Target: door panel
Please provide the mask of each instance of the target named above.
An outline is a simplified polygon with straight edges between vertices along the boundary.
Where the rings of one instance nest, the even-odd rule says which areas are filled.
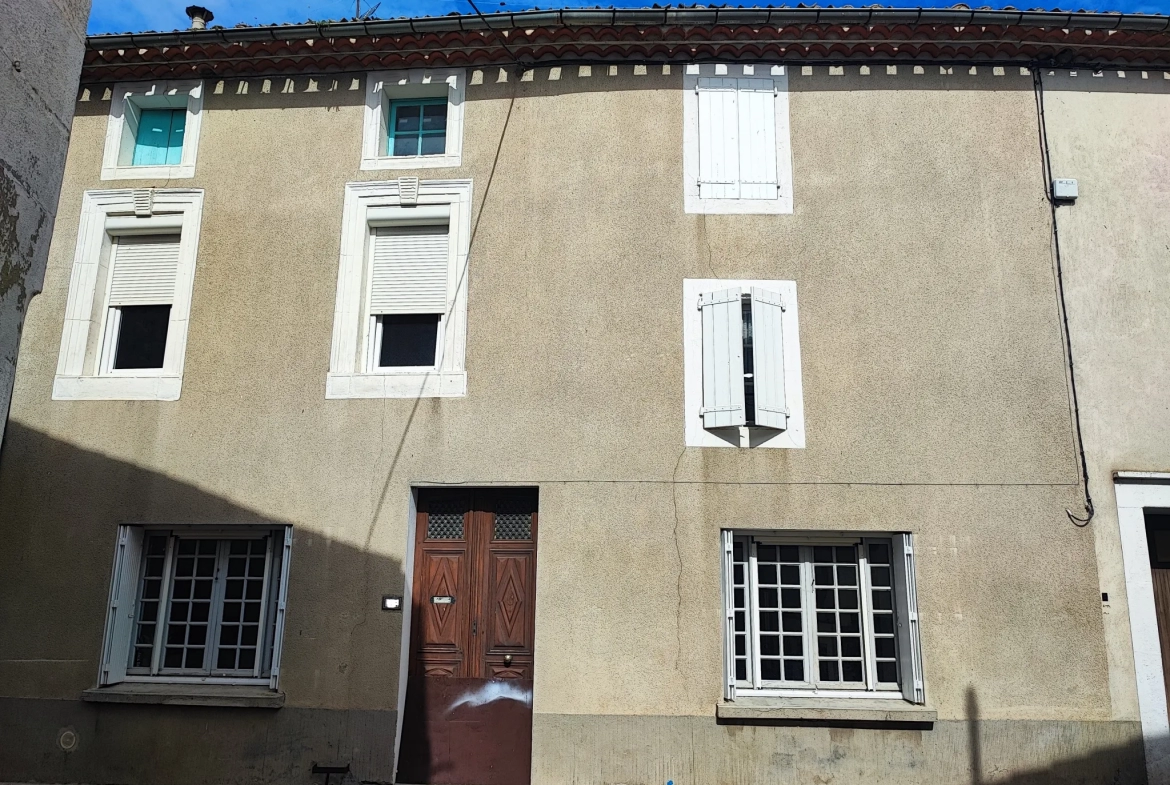
[[[416,541],[411,660],[397,781],[457,785],[526,785],[530,779],[535,586],[536,490],[484,489],[451,491],[426,489],[420,491]]]

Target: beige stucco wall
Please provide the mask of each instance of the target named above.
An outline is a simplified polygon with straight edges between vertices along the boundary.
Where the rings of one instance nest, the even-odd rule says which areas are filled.
[[[401,618],[378,610],[380,595],[402,590],[410,487],[429,482],[539,485],[535,770],[540,783],[608,777],[576,760],[615,714],[674,724],[655,754],[668,760],[692,755],[685,727],[712,726],[720,688],[718,532],[721,527],[911,531],[916,533],[927,695],[946,732],[912,731],[932,752],[905,761],[925,783],[947,772],[974,770],[966,720],[1004,722],[993,765],[1005,773],[1127,745],[1133,731],[1111,700],[1093,530],[1074,529],[1063,514],[1079,497],[1030,76],[954,73],[830,76],[825,67],[790,80],[795,215],[701,217],[682,213],[682,76],[621,66],[618,73],[538,70],[521,82],[490,69],[468,87],[463,168],[416,174],[474,179],[466,399],[324,401],[337,271],[343,184],[387,175],[359,171],[363,84],[348,78],[209,82],[195,179],[147,184],[207,189],[182,395],[177,403],[50,401],[82,191],[111,186],[98,179],[108,105],[99,87],[81,94],[45,288],[30,312],[14,400],[15,435],[0,467],[0,525],[18,545],[0,554],[0,573],[22,577],[6,586],[0,632],[0,695],[74,700],[95,678],[115,525],[121,521],[278,520],[296,527],[282,677],[288,703],[278,714],[395,710]],[[797,281],[808,448],[800,450],[683,449],[681,281],[689,276]],[[826,729],[744,729],[737,744],[774,745],[791,735],[815,747]],[[858,755],[892,730],[834,743]],[[802,772],[848,774],[817,752]],[[1068,736],[1038,732],[1037,721],[1075,724]],[[171,763],[173,782],[201,782],[204,775]],[[121,773],[122,781],[149,781],[149,773]]]
[[[16,367],[21,331],[30,300],[41,290],[66,154],[77,83],[81,68],[90,0],[22,0],[5,6],[0,24],[0,52],[4,53],[0,76],[0,439],[2,443]]]
[[[1057,210],[1069,318],[1087,460],[1096,515],[1092,525],[1097,543],[1101,590],[1109,593],[1112,606],[1105,617],[1114,711],[1118,717],[1137,718],[1138,710],[1113,476],[1114,471],[1170,472],[1170,356],[1166,351],[1170,322],[1167,295],[1170,290],[1170,203],[1168,149],[1170,145],[1170,83],[1161,72],[1106,72],[1101,76],[1063,71],[1046,76],[1046,112],[1054,175],[1078,179],[1080,195],[1075,204]]]

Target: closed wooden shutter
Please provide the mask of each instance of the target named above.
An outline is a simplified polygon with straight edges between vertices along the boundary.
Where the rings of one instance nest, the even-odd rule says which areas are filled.
[[[180,240],[178,235],[152,235],[139,237],[131,236],[118,236],[114,247],[109,300],[109,306],[148,305],[164,305],[173,303],[178,267]]]
[[[892,560],[895,583],[895,595],[897,622],[897,639],[900,683],[904,699],[915,704],[925,704],[918,608],[916,596],[916,583],[913,538],[910,533],[894,534]]]
[[[141,527],[122,525],[119,529],[107,613],[106,631],[100,679],[102,685],[119,683],[125,680],[130,653],[130,644],[134,627],[135,609],[144,536]]]
[[[414,226],[410,227],[387,227],[375,229],[372,257],[372,272],[370,290],[370,313],[374,315],[406,313],[446,313],[448,301],[449,232],[447,226]]]
[[[787,429],[788,411],[785,394],[783,335],[782,321],[783,307],[780,293],[753,287],[751,293],[753,372],[755,399],[755,425],[780,430]]]
[[[732,427],[746,425],[744,392],[743,325],[741,291],[738,287],[721,291],[705,293],[700,296],[703,344],[703,422],[705,428]]]
[[[280,562],[277,591],[276,611],[270,670],[270,688],[276,690],[279,684],[280,664],[285,624],[293,532],[292,526],[277,531],[274,538],[274,558],[279,558]]]
[[[697,90],[698,101],[699,145],[699,198],[724,199],[740,199],[740,158],[739,145],[740,123],[738,109],[737,80],[733,78],[700,78]]]
[[[735,661],[735,617],[733,552],[734,534],[729,530],[721,530],[721,539],[723,558],[723,585],[724,615],[724,700],[734,701],[736,696]]]
[[[778,199],[776,154],[775,99],[775,90],[771,79],[738,78],[738,153],[740,178],[739,199]]]

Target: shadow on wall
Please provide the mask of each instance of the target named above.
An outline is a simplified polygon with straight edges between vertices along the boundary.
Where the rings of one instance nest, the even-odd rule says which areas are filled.
[[[69,444],[13,421],[9,425],[0,459],[0,531],[6,546],[0,550],[0,697],[0,781],[190,785],[251,785],[278,781],[324,785],[311,766],[349,766],[354,778],[389,783],[393,775],[402,615],[380,611],[381,594],[403,594],[402,563],[319,534],[313,521],[281,521],[173,478]],[[286,705],[279,709],[104,704],[81,701],[81,692],[96,685],[117,525],[127,523],[293,524],[294,532],[281,679]]]
[[[1140,736],[1122,745],[1097,749],[1090,754],[1060,759],[1040,768],[1003,774],[989,755],[985,760],[985,748],[994,745],[994,740],[984,738],[985,728],[993,728],[995,723],[986,724],[981,720],[977,691],[970,685],[966,692],[966,711],[968,719],[968,746],[972,785],[1070,785],[1074,783],[1086,785],[1144,785],[1147,781],[1145,774],[1143,745]],[[1059,747],[1060,740],[1046,735],[1035,740],[1038,745]],[[1036,723],[1039,733],[1044,734],[1043,723]]]

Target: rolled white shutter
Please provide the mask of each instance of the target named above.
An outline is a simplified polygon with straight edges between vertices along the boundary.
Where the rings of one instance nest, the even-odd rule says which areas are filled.
[[[139,573],[142,556],[144,534],[140,527],[122,525],[119,529],[107,613],[106,630],[100,678],[100,683],[104,685],[119,683],[125,680],[134,628]]]
[[[733,532],[729,530],[721,530],[723,557],[723,596],[725,616],[724,633],[724,699],[733,702],[736,696],[735,677],[735,636]]]
[[[699,197],[706,199],[740,199],[740,159],[739,144],[740,124],[737,106],[737,80],[733,78],[700,78],[697,90],[698,103],[699,169]]]
[[[780,294],[768,290],[751,287],[753,373],[755,400],[755,425],[781,430],[787,429],[788,412],[785,394],[782,317],[783,306]]]
[[[165,235],[161,236],[149,235],[145,236],[118,236],[114,245],[109,300],[109,306],[152,305],[164,305],[173,303],[178,268],[180,240],[178,236]]]
[[[274,543],[274,556],[279,555],[281,565],[280,569],[276,609],[275,625],[270,672],[270,688],[274,690],[278,688],[283,637],[285,625],[286,610],[289,580],[289,572],[293,531],[291,525],[283,528],[283,539],[277,537]]]
[[[916,593],[916,584],[913,539],[910,533],[894,535],[892,559],[896,591],[897,637],[900,682],[904,699],[915,704],[925,704],[925,699],[919,621]]]
[[[738,149],[740,185],[739,199],[778,199],[776,153],[776,131],[775,88],[771,79],[738,78]]]
[[[703,293],[700,298],[703,344],[703,420],[705,428],[732,427],[746,425],[744,394],[743,335],[741,292],[739,287],[715,292]]]
[[[372,256],[372,273],[370,295],[370,313],[374,315],[408,313],[443,313],[447,310],[448,296],[449,233],[447,226],[415,226],[411,227],[387,227],[375,229]]]

